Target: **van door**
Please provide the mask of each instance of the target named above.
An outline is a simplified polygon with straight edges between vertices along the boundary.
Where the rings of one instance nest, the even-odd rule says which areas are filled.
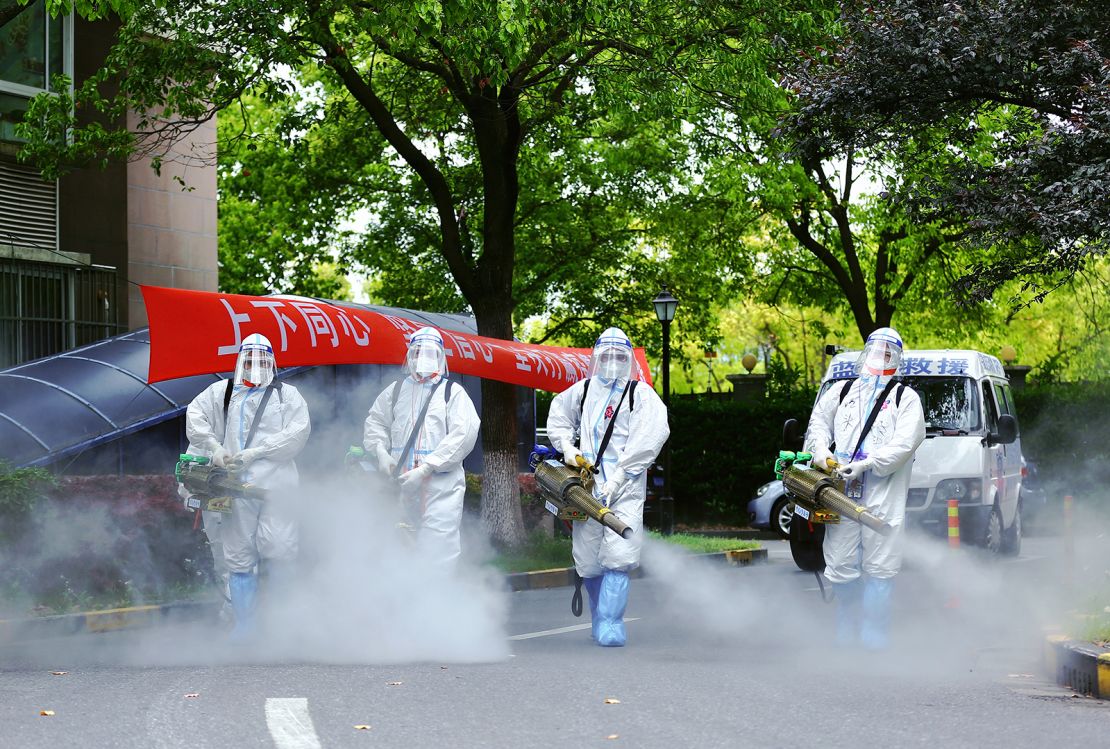
[[[1008,527],[1012,520],[1012,512],[1016,509],[1020,494],[1021,470],[1020,436],[1015,442],[1009,445],[1002,445],[1003,461],[1003,477],[1005,489],[1005,498],[1006,504],[1003,509],[1004,522]],[[1005,383],[993,382],[999,413],[1011,415],[1017,424],[1017,416],[1012,393],[1009,384]]]
[[[1006,495],[1008,488],[1006,478],[1004,445],[992,444],[987,448],[986,462],[987,476],[994,490],[993,494],[999,503],[1004,525],[1008,518],[1012,518],[1012,510]],[[998,428],[999,407],[992,381],[984,378],[981,383],[985,422],[985,427],[988,434],[996,433]],[[984,502],[990,501],[993,493],[988,490],[984,494]]]

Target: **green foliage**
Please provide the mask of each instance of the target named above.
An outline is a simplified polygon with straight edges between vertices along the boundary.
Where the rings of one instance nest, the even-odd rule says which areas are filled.
[[[679,398],[671,402],[671,462],[673,474],[671,485],[677,520],[688,525],[706,522],[725,522],[738,525],[747,525],[746,505],[757,487],[773,479],[773,463],[780,447],[783,422],[788,418],[797,418],[804,430],[813,403],[814,392],[800,391],[783,398],[749,403],[723,399]]]
[[[1102,415],[1110,412],[1110,381],[1088,383],[1050,383],[1028,386],[1014,393],[1019,422],[1023,455],[1038,464],[1040,480],[1052,498],[1057,499],[1065,494],[1071,494],[1086,501],[1105,504],[1106,488],[1110,483],[1110,425]]]
[[[20,532],[39,501],[52,489],[56,486],[56,481],[52,474],[41,468],[15,468],[5,461],[0,460],[0,541],[11,541],[16,533]]]
[[[847,5],[840,32],[825,46],[838,51],[804,59],[791,85],[801,93],[801,112],[792,125],[811,159],[829,155],[846,144],[883,150],[919,170],[899,192],[920,218],[968,220],[962,240],[982,254],[958,286],[971,299],[986,299],[1010,278],[1024,280],[1023,300],[1038,300],[1110,246],[1110,119],[1110,6],[1101,0],[951,3],[940,0],[892,0],[882,3]]]

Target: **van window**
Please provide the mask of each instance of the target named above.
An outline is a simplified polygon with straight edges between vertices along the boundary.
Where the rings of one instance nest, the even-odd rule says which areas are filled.
[[[970,433],[982,429],[978,392],[972,379],[965,377],[934,377],[908,376],[898,380],[915,391],[921,400],[927,431],[960,430]],[[824,382],[817,399],[829,390],[835,388],[838,394],[848,380],[841,379]]]
[[[1014,404],[1012,392],[1008,384],[994,383],[994,388],[997,401],[1001,412],[1013,416],[1016,426],[1017,422],[1016,410]]]
[[[921,400],[927,431],[959,430],[969,433],[981,429],[980,409],[974,381],[965,377],[911,377],[901,378],[903,382],[917,393]]]
[[[998,411],[992,391],[992,385],[990,381],[984,379],[982,386],[983,399],[986,416],[986,427],[989,432],[993,433],[997,431]]]

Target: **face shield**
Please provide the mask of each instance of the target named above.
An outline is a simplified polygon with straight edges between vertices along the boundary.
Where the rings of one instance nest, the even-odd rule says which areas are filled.
[[[589,376],[598,380],[608,386],[615,382],[626,383],[639,372],[635,364],[631,342],[619,328],[609,328],[597,339],[592,356]]]
[[[901,339],[897,332],[890,328],[881,328],[870,335],[857,362],[857,370],[860,375],[887,377],[895,375],[899,370],[901,365],[903,348]]]
[[[410,338],[408,351],[406,357],[406,368],[411,376],[418,381],[423,381],[438,375],[447,376],[448,372],[442,338],[438,331],[431,328],[422,328],[414,333]]]
[[[241,344],[234,377],[234,384],[249,387],[267,387],[273,380],[276,372],[276,365],[272,347],[267,339],[259,334],[251,334]]]

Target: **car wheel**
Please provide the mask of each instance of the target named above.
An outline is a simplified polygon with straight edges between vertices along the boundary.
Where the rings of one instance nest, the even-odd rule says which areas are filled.
[[[823,540],[826,527],[822,524],[814,524],[799,517],[792,520],[790,527],[790,544],[791,552],[794,562],[801,570],[809,572],[819,572],[824,569],[825,565],[823,554]]]
[[[993,507],[990,514],[984,533],[982,542],[983,548],[993,555],[997,555],[1001,552],[1002,544],[1002,521],[1000,512],[997,507]]]
[[[1006,555],[1011,556],[1016,556],[1020,554],[1023,534],[1022,521],[1022,504],[1019,500],[1016,510],[1014,519],[1009,529],[1007,529],[1002,533],[1001,546],[1001,552]]]
[[[791,520],[794,513],[794,504],[785,498],[776,501],[771,509],[770,518],[770,525],[774,529],[785,539],[790,539]]]

